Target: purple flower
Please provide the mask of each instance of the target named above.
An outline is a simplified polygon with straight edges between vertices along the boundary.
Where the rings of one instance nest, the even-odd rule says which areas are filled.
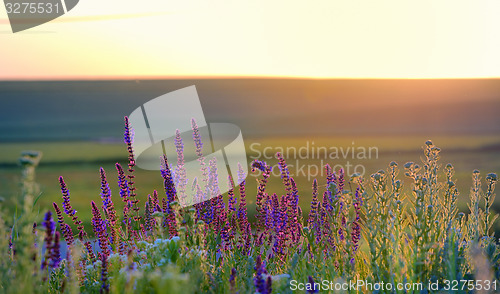
[[[326,245],[324,250],[325,254],[325,258],[327,257],[330,249],[334,251],[335,247],[333,238],[331,234],[331,229],[329,220],[328,215],[328,209],[329,205],[328,200],[328,194],[326,190],[323,195],[323,199],[320,210],[320,225],[322,229],[321,232],[321,238],[325,238],[327,242],[324,244]]]
[[[54,237],[54,242],[51,248],[50,253],[50,262],[49,266],[52,268],[57,268],[59,265],[61,260],[60,253],[60,233],[56,231]],[[46,249],[49,250],[49,248]]]
[[[234,267],[231,269],[231,273],[229,278],[230,288],[230,293],[237,293],[235,292],[236,282],[235,284],[236,274],[237,272],[235,268]]]
[[[270,294],[272,291],[272,282],[271,278],[268,274],[265,267],[265,262],[263,262],[261,257],[259,254],[256,259],[255,268],[254,268],[256,272],[254,279],[254,283],[256,290],[257,293],[264,294]]]
[[[220,195],[216,197],[216,207],[215,212],[216,210],[217,226],[217,230],[218,232],[224,227],[227,222],[227,217],[224,200],[222,195]]]
[[[163,226],[164,228],[168,228],[170,236],[175,236],[177,235],[176,224],[175,216],[173,216],[173,212],[170,208],[170,203],[163,196],[162,201],[162,208],[164,216],[163,219]]]
[[[265,221],[265,226],[266,230],[267,230],[273,226],[273,210],[272,197],[266,194],[264,201],[264,205]]]
[[[55,224],[52,218],[52,214],[49,210],[45,215],[43,225],[45,228],[45,244],[46,250],[45,257],[41,265],[42,270],[46,268],[49,263],[48,263],[51,256],[53,245],[54,232],[55,228]]]
[[[286,188],[287,192],[290,192],[291,191],[291,187],[289,175],[289,171],[284,158],[282,154],[279,152],[276,153],[276,158],[278,159],[278,163],[281,173],[281,177]]]
[[[291,201],[290,206],[291,204],[292,223],[290,226],[290,232],[293,236],[292,240],[296,241],[297,243],[300,239],[302,229],[302,225],[299,220],[299,217],[301,217],[301,212],[299,215],[299,196],[296,184],[294,179],[292,178],[291,177],[292,192]]]
[[[102,281],[101,289],[101,293],[109,293],[109,286],[107,281],[108,277],[107,278],[108,272],[107,274],[108,266],[108,259],[106,255],[102,253],[100,253],[101,267],[101,283]]]
[[[108,238],[106,230],[106,227],[103,221],[99,210],[94,201],[91,201],[92,211],[92,219],[93,229],[95,234],[98,239],[99,243],[99,246],[102,252],[106,257],[110,254],[108,246]]]
[[[245,241],[244,250],[245,254],[247,255],[250,253],[251,235],[251,227],[250,223],[247,222],[246,228],[244,234],[242,234],[242,239],[243,237]]]
[[[70,194],[65,182],[62,176],[58,178],[60,183],[62,193],[63,195],[63,207],[65,212],[68,216],[72,218],[73,222],[77,228],[79,232],[79,235],[80,241],[85,242],[86,238],[87,238],[87,234],[84,228],[82,221],[79,220],[75,210],[72,207],[70,201]]]
[[[174,181],[173,180],[171,172],[168,161],[166,155],[163,155],[163,160],[162,165],[161,174],[164,180],[164,187],[168,202],[177,201],[177,195]]]
[[[359,243],[361,235],[360,218],[361,204],[362,206],[363,200],[360,191],[360,187],[358,186],[355,193],[355,199],[354,206],[356,215],[355,219],[352,224],[351,229],[352,227],[351,236],[351,240],[353,244],[353,249],[354,253],[356,252],[359,247]]]
[[[133,168],[135,166],[135,162],[133,149],[132,145],[133,141],[133,131],[130,125],[129,118],[126,116],[124,117],[125,123],[124,142],[127,146],[127,150],[129,154],[129,168]]]
[[[312,229],[316,223],[318,208],[318,184],[316,179],[314,179],[312,187],[312,192],[311,209],[309,213],[308,222],[308,226],[311,230]]]
[[[144,223],[145,221],[145,227],[147,234],[150,234],[153,230],[155,226],[155,220],[152,215],[153,215],[155,207],[154,202],[151,196],[149,194],[148,197],[148,201],[146,201],[145,206],[145,218]]]
[[[237,203],[236,198],[234,194],[234,185],[231,176],[229,176],[228,179],[230,190],[229,188],[228,195],[228,210],[227,208],[228,213],[231,212],[236,212],[236,205]]]
[[[129,198],[132,204],[132,208],[135,212],[134,220],[137,224],[140,220],[139,211],[140,209],[138,205],[139,201],[136,197],[136,189],[134,180],[135,178],[134,172],[135,170],[135,164],[136,166],[132,142],[133,144],[133,132],[130,126],[129,118],[125,115],[125,124],[124,141],[127,146],[128,156],[129,161],[128,166],[128,170],[129,174],[127,175],[128,181]]]
[[[155,190],[153,190],[152,203],[153,208],[156,212],[157,211],[161,212],[161,208],[160,210],[159,205],[158,192]]]
[[[265,227],[264,221],[265,223],[265,214],[263,208],[263,200],[266,194],[265,191],[268,179],[271,173],[271,166],[267,165],[267,163],[258,160],[254,160],[252,164],[252,172],[255,172],[256,169],[263,171],[263,177],[259,181],[259,185],[257,191],[256,204],[257,216],[256,216],[259,229]]]
[[[63,207],[66,214],[71,217],[74,215],[75,211],[72,207],[70,201],[70,194],[65,182],[62,176],[60,176],[59,179],[61,190],[63,197]]]
[[[205,212],[206,214],[206,222],[209,224],[213,224],[213,228],[218,232],[220,228],[219,215],[220,211],[217,203],[217,198],[220,194],[218,183],[218,175],[217,170],[216,159],[212,158],[209,163],[209,175],[208,180],[209,186],[208,195],[211,201],[206,201],[206,204],[210,204]]]
[[[63,235],[67,244],[68,248],[71,247],[74,241],[73,232],[71,228],[68,224],[64,224],[63,229],[62,227]]]
[[[248,220],[247,215],[246,198],[245,185],[245,181],[241,181],[239,188],[240,194],[240,199],[238,212],[237,214],[238,218],[239,226],[242,231],[245,231],[246,226],[247,228]]]
[[[111,200],[111,191],[110,191],[108,182],[107,182],[105,170],[101,167],[100,169],[101,189],[101,197],[103,204],[105,210],[107,210],[110,202]]]
[[[328,164],[326,164],[325,167],[326,175],[326,179],[327,185],[332,182],[333,182],[334,178],[334,173],[330,165]]]
[[[106,224],[110,225],[111,234],[111,238],[110,243],[114,244],[117,240],[118,236],[117,227],[116,229],[117,222],[117,218],[115,209],[113,203],[111,199],[111,193],[108,182],[106,176],[105,170],[101,166],[100,170],[101,186],[101,196],[103,204],[103,209],[105,213],[106,217]]]
[[[176,218],[175,214],[176,212],[172,209],[171,204],[173,201],[177,201],[177,196],[176,191],[175,184],[173,180],[168,162],[166,155],[163,156],[163,161],[162,165],[161,174],[164,180],[164,189],[167,199],[162,203],[163,205],[164,213],[168,220],[167,222],[171,236],[177,235],[176,228]]]
[[[313,294],[314,293],[318,293],[319,291],[318,286],[317,288],[313,278],[311,277],[313,276],[308,276],[308,282],[310,286],[311,284],[311,287],[310,288],[306,288],[307,293]]]
[[[60,209],[56,203],[54,202],[53,201],[53,206],[57,216],[58,222],[60,226],[61,230],[63,226],[64,225],[64,221],[62,213]]]
[[[122,200],[122,201],[126,203],[128,200],[129,194],[128,185],[124,171],[122,167],[119,163],[116,163],[115,165],[118,175],[118,185],[120,189],[120,196]]]
[[[340,193],[340,196],[343,192],[345,183],[344,171],[343,168],[340,168],[337,178],[337,184],[338,190],[337,188],[337,193]]]

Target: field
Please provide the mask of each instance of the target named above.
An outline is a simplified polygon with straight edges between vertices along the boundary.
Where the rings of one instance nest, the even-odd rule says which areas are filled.
[[[19,82],[0,82],[2,101],[0,117],[0,293],[321,293],[497,293],[500,289],[500,222],[495,221],[500,209],[500,198],[494,196],[500,168],[500,98],[500,80],[354,80],[210,79],[204,80]],[[221,171],[206,150],[207,138],[199,138],[197,125],[192,125],[191,147],[176,147],[177,155],[166,162],[178,170],[145,171],[136,166],[131,149],[132,133],[124,130],[123,117],[144,103],[162,94],[196,83],[207,122],[230,122],[240,127],[246,146],[248,176],[246,181],[232,169],[232,177],[242,183],[220,194]],[[194,190],[198,198],[211,200],[181,208],[186,189],[177,186],[185,172],[182,161],[197,158],[203,174]],[[36,167],[35,153],[20,153],[31,150],[44,154]]]
[[[275,166],[277,162],[274,156],[277,151],[283,151],[291,172],[299,187],[301,205],[307,208],[311,200],[312,190],[312,183],[315,177],[321,185],[325,183],[325,172],[320,166],[327,163],[334,166],[347,168],[350,163],[350,174],[354,173],[354,167],[361,164],[357,171],[365,170],[365,178],[381,169],[386,169],[392,160],[402,164],[411,161],[418,163],[422,156],[422,144],[428,139],[424,136],[360,136],[327,138],[323,137],[245,138],[248,163],[255,159],[264,160]],[[115,162],[126,164],[127,154],[124,144],[91,142],[53,142],[7,143],[0,144],[0,186],[4,187],[0,195],[6,200],[4,206],[14,210],[16,199],[19,195],[20,167],[17,163],[21,150],[38,150],[43,152],[43,158],[37,170],[37,179],[42,195],[38,201],[40,212],[50,208],[52,202],[60,201],[61,197],[58,177],[63,175],[68,183],[73,199],[73,205],[84,222],[89,223],[91,215],[87,208],[90,201],[99,196],[99,168],[103,167],[112,178],[116,178]],[[452,163],[456,169],[457,186],[460,192],[458,206],[461,211],[466,211],[472,178],[473,169],[479,169],[483,174],[500,171],[500,139],[496,136],[436,136],[435,144],[442,148],[441,164]],[[160,193],[163,189],[161,176],[159,172],[138,169],[136,173],[138,178],[137,187],[139,198],[143,200],[156,189]],[[250,173],[247,182],[249,213],[253,217],[258,174]],[[280,194],[282,183],[276,166],[276,174],[272,175],[267,188]],[[371,158],[366,153],[366,158],[358,159],[355,151],[353,160],[350,147],[378,148],[371,151]],[[333,147],[338,149],[338,159],[330,159],[336,155],[330,150],[325,153],[323,149],[313,155],[313,149],[317,151],[320,147]],[[495,201],[494,209],[500,212],[500,198]],[[112,190],[117,190],[116,180],[110,180]],[[495,229],[500,230],[500,222]],[[345,151],[343,156],[341,148]],[[306,146],[308,151],[303,151]]]
[[[107,169],[121,152],[113,145],[100,145],[85,143],[37,144],[37,148],[46,154],[48,163],[39,167],[39,181],[43,182],[65,172],[65,180],[58,178],[63,201],[58,200],[56,189],[49,192],[50,184],[41,186],[42,195],[32,208],[32,199],[38,194],[29,175],[35,161],[24,159],[21,199],[14,210],[15,193],[11,192],[6,202],[9,211],[15,211],[11,229],[3,215],[0,224],[2,258],[0,262],[1,287],[4,292],[95,293],[291,293],[295,291],[316,293],[320,291],[354,293],[399,293],[446,292],[473,293],[480,288],[489,292],[498,290],[500,251],[492,226],[496,216],[493,205],[496,174],[489,172],[482,187],[479,171],[473,171],[468,213],[459,213],[459,204],[468,200],[463,195],[460,199],[453,166],[440,164],[440,150],[430,141],[425,142],[420,164],[409,162],[400,167],[393,160],[385,171],[380,170],[365,178],[364,171],[371,171],[374,163],[367,163],[362,174],[347,175],[341,167],[326,168],[324,179],[313,179],[311,197],[301,197],[297,188],[310,183],[312,171],[318,160],[311,149],[300,152],[301,143],[288,139],[249,143],[252,172],[261,171],[254,206],[251,186],[243,183],[227,192],[227,203],[222,195],[217,195],[217,169],[210,163],[207,170],[205,192],[198,186],[198,197],[216,197],[183,209],[178,205],[183,192],[177,191],[166,159],[161,175],[165,196],[159,188],[147,185],[153,178],[151,172],[134,174],[133,149],[128,149],[129,160],[126,174],[117,164],[118,186],[110,185],[111,178],[101,167],[98,183],[101,192],[92,192],[90,174],[99,160]],[[406,159],[416,155],[408,146],[397,145],[385,138],[373,154],[351,155],[351,159],[383,161],[389,156]],[[477,138],[447,159],[457,159],[474,150],[491,164],[493,156],[486,150],[498,144],[494,138]],[[267,159],[275,153],[284,193],[281,197],[274,192],[272,161],[261,161],[254,152]],[[307,173],[300,179],[298,170],[286,164],[294,159],[306,159]],[[15,184],[13,161],[6,161],[3,178]],[[204,162],[197,126],[192,126],[199,162]],[[337,138],[336,142],[344,160],[348,159],[346,145],[353,139]],[[97,158],[56,151],[63,146],[67,149],[101,155]],[[14,154],[19,145],[3,146],[3,154]],[[139,189],[155,189],[161,192],[142,197]],[[327,145],[329,140],[315,139],[315,146]],[[178,151],[180,171],[182,175],[183,158],[182,151]],[[358,144],[375,142],[373,138],[358,139]],[[403,170],[410,181],[401,180],[399,170]],[[457,137],[442,141],[456,146]],[[112,190],[119,191],[120,199],[111,197]],[[388,148],[387,155],[379,154],[378,148]],[[131,146],[130,133],[126,132],[125,142]],[[410,144],[414,138],[396,139]],[[74,224],[67,225],[63,211]],[[91,223],[88,214],[88,200],[91,204]],[[300,210],[310,202],[311,211]],[[68,192],[69,182],[78,184]],[[248,211],[257,212],[253,218],[248,217]],[[53,200],[53,211],[46,207]],[[92,232],[83,230],[85,225],[92,228]],[[438,174],[439,169],[445,171],[444,176]],[[335,151],[326,155],[336,157]],[[77,241],[73,231],[79,232]],[[359,144],[356,150],[365,150]]]

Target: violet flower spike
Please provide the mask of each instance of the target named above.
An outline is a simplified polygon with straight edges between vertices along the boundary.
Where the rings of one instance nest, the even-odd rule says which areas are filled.
[[[60,233],[56,231],[54,237],[54,242],[51,248],[50,249],[50,262],[49,266],[52,268],[58,268],[61,260],[60,251]],[[49,250],[49,248],[46,249]]]
[[[254,268],[256,272],[254,280],[255,289],[257,293],[262,294],[270,294],[272,290],[271,285],[272,281],[268,275],[268,274],[265,268],[265,262],[263,262],[261,257],[259,254],[256,259],[255,266],[255,268]]]

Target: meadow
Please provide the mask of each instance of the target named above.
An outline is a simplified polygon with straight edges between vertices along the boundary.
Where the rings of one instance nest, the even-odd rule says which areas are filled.
[[[81,143],[38,143],[32,148],[43,151],[45,163],[38,166],[36,181],[29,176],[33,153],[25,154],[23,177],[15,176],[15,160],[3,162],[2,176],[5,198],[0,226],[1,240],[0,278],[2,293],[289,293],[296,291],[311,293],[492,293],[500,290],[500,246],[493,227],[497,216],[494,205],[496,174],[465,171],[457,173],[452,165],[444,162],[457,160],[461,168],[475,163],[484,167],[499,168],[496,137],[442,139],[442,146],[450,145],[451,155],[427,139],[418,152],[410,147],[418,138],[385,138],[377,144],[377,158],[355,157],[366,170],[365,174],[348,174],[334,163],[324,164],[324,175],[311,179],[310,174],[295,177],[286,146],[303,147],[304,138],[256,139],[247,141],[252,175],[225,195],[217,194],[217,170],[203,154],[196,124],[192,125],[200,164],[206,168],[204,187],[197,186],[200,197],[208,200],[183,209],[178,203],[183,191],[177,191],[175,183],[182,172],[183,160],[182,147],[178,153],[176,174],[172,174],[166,157],[161,172],[146,172],[136,168],[127,124],[125,139],[128,149],[111,144]],[[20,145],[2,144],[3,155],[15,156]],[[334,146],[346,148],[355,145],[352,138],[336,138]],[[357,146],[375,146],[374,138],[356,138]],[[315,146],[329,145],[332,139],[315,138]],[[317,158],[300,159],[308,166],[318,166]],[[266,157],[270,151],[275,157],[266,161],[255,158],[257,152]],[[16,192],[16,182],[22,178],[20,192]],[[409,161],[386,163],[390,158]],[[456,142],[467,142],[457,150]],[[471,187],[461,192],[461,184]],[[252,176],[257,186],[252,187]]]
[[[494,200],[494,189],[500,164],[498,80],[356,80],[206,79],[208,80],[0,82],[0,93],[4,99],[0,113],[0,293],[346,293],[494,293],[499,291],[500,223],[494,217],[500,210],[500,199]],[[181,208],[177,198],[183,194],[174,187],[176,176],[167,171],[145,171],[136,167],[123,143],[123,116],[149,100],[165,93],[193,84],[197,86],[207,121],[234,123],[240,127],[245,140],[249,173],[245,183],[220,196],[216,195],[216,170],[208,167],[205,187],[199,187],[200,195],[218,196],[193,207]],[[35,170],[30,169],[30,153],[19,163],[21,151],[39,150],[44,154]],[[210,166],[210,154],[199,149],[199,160]],[[169,157],[167,163],[179,162]]]
[[[301,204],[307,213],[312,193],[312,183],[315,177],[319,180],[325,176],[322,166],[328,163],[332,166],[345,167],[350,163],[353,174],[355,165],[362,165],[366,176],[375,172],[392,161],[403,163],[411,161],[418,162],[422,155],[420,145],[429,138],[417,135],[371,136],[309,137],[284,137],[280,138],[256,137],[245,138],[248,163],[255,159],[265,160],[271,165],[276,165],[277,161],[274,155],[278,151],[284,151],[284,156],[299,187]],[[91,213],[86,209],[88,204],[99,193],[96,187],[99,183],[98,171],[101,166],[106,170],[113,170],[116,162],[126,165],[127,153],[122,143],[107,143],[91,141],[78,141],[74,142],[40,142],[6,143],[0,144],[0,184],[3,188],[0,195],[5,201],[4,206],[11,210],[15,208],[16,201],[20,197],[19,186],[21,179],[21,168],[17,162],[22,150],[39,150],[44,154],[37,169],[36,180],[40,187],[39,209],[42,211],[51,208],[51,203],[60,199],[60,188],[57,179],[61,175],[73,182],[72,189],[74,196],[73,205],[81,214],[81,220],[90,224]],[[456,168],[457,187],[461,193],[459,197],[458,206],[460,211],[466,211],[470,186],[472,182],[471,173],[475,168],[484,171],[500,171],[500,140],[497,136],[477,135],[441,136],[433,140],[445,150],[441,156],[443,163],[453,163]],[[313,154],[312,148],[333,147],[345,149],[362,146],[367,148],[371,146],[377,147],[377,157],[373,151],[371,158],[363,159],[351,158],[351,153],[344,158],[339,150],[339,159],[332,159],[328,156]],[[136,169],[137,188],[144,198],[150,191],[163,189],[159,172]],[[248,205],[254,208],[259,174],[250,173],[247,181]],[[269,190],[279,193],[282,184],[279,173],[271,176],[268,185]],[[492,205],[496,211],[500,211],[500,198]],[[405,185],[406,193],[410,192],[409,185]],[[253,218],[254,210],[250,208],[250,217]],[[117,183],[112,181],[111,186],[116,189]],[[500,223],[494,229],[500,233]],[[304,152],[303,147],[309,147],[309,152]],[[286,152],[287,148],[297,152]],[[402,181],[409,183],[407,178]],[[302,154],[296,153],[302,149]]]

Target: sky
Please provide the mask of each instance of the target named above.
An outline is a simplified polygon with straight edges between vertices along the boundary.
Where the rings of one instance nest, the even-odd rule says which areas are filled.
[[[58,19],[23,32],[12,33],[5,8],[0,7],[0,80],[100,79],[119,78],[241,77],[355,78],[500,78],[500,0],[464,1],[403,0],[387,1],[346,1],[318,0],[312,1],[224,0],[152,0],[140,1],[118,0],[81,0],[75,8]]]

